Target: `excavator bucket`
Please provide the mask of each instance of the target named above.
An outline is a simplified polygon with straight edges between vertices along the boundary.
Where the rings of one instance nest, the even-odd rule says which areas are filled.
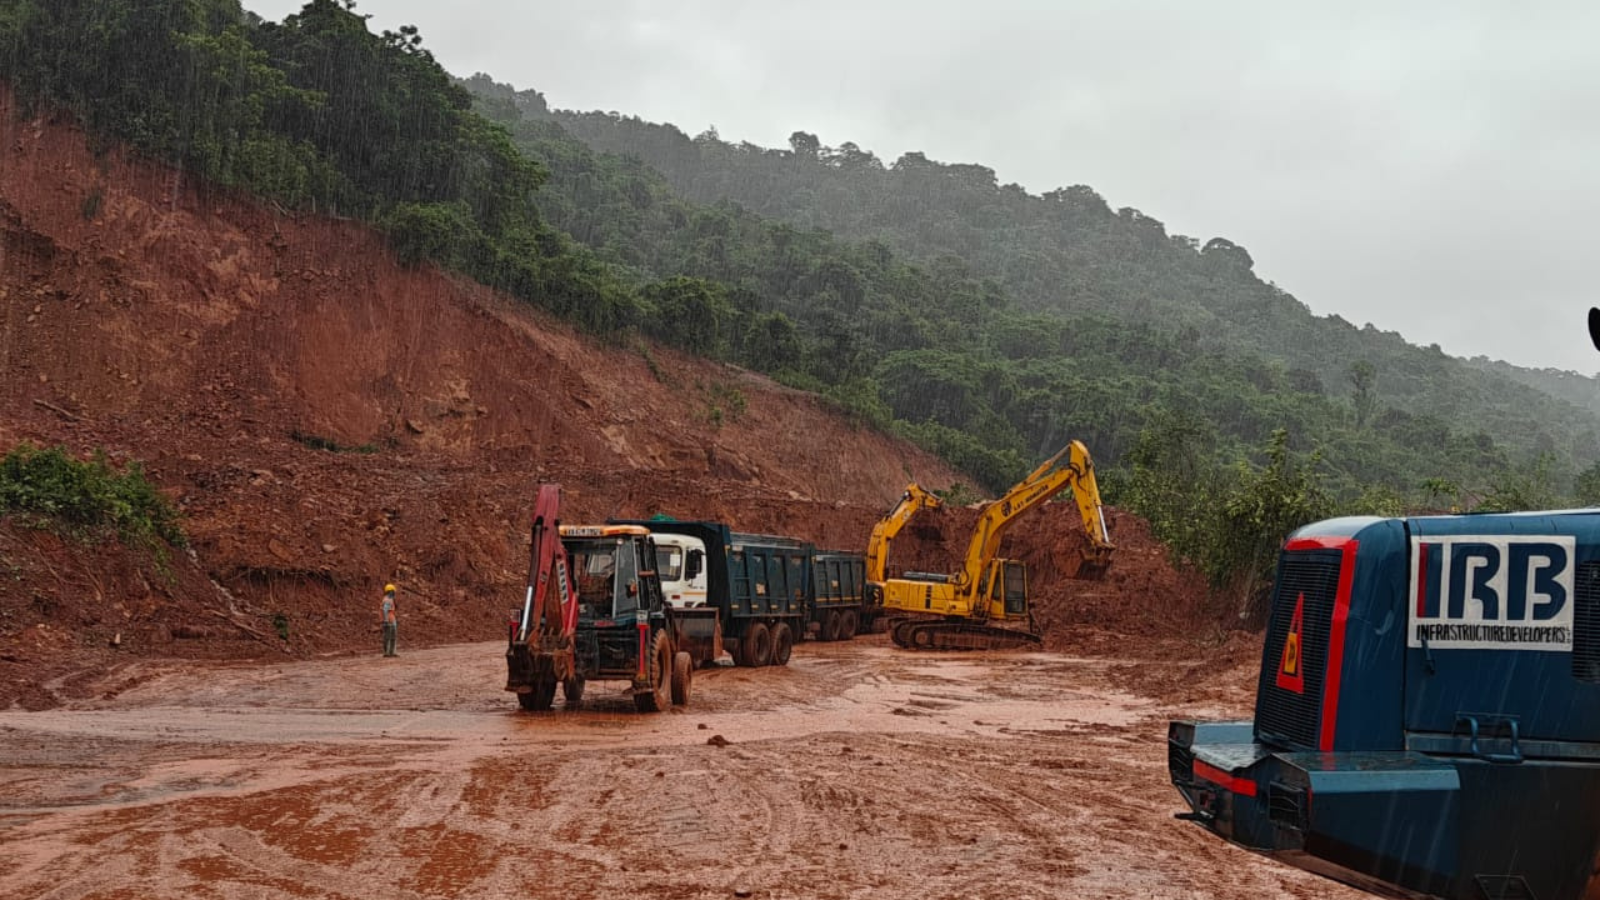
[[[1080,554],[1068,558],[1067,573],[1068,577],[1075,580],[1098,581],[1103,579],[1111,563],[1112,547],[1084,547]]]

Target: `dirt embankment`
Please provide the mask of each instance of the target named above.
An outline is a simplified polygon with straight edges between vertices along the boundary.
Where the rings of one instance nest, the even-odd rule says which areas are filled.
[[[835,548],[857,549],[908,479],[939,489],[965,478],[917,448],[851,426],[809,397],[749,372],[626,340],[615,346],[576,334],[531,308],[436,271],[398,269],[379,237],[357,223],[284,213],[206,190],[173,170],[91,151],[81,131],[59,120],[19,120],[10,94],[0,90],[0,450],[22,440],[138,461],[182,509],[192,548],[162,564],[117,546],[80,544],[10,525],[0,526],[7,570],[0,573],[0,686],[0,702],[43,706],[73,692],[62,673],[139,654],[220,657],[338,652],[374,642],[372,606],[384,581],[400,582],[405,640],[424,643],[492,638],[524,575],[525,522],[537,482],[562,482],[567,521],[653,514],[725,519],[741,529],[789,534]],[[1110,627],[1163,621],[1163,609],[1195,605],[1194,588],[1156,558],[1124,551],[1111,584],[1054,598],[1043,567],[1035,579],[1048,625]],[[1030,528],[1021,556],[1040,567],[1055,553],[1044,531]],[[1118,516],[1119,533],[1139,527]]]

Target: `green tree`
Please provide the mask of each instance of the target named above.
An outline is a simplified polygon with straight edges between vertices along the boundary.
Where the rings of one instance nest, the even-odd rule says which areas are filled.
[[[1362,359],[1351,364],[1347,373],[1353,389],[1352,397],[1355,413],[1355,422],[1358,429],[1363,427],[1371,418],[1376,405],[1376,397],[1374,389],[1376,378],[1376,369],[1369,361]]]
[[[734,312],[723,286],[701,278],[675,276],[647,286],[643,292],[647,305],[645,330],[670,344],[714,358],[722,356],[726,350],[733,323]]]
[[[1205,566],[1214,584],[1231,586],[1239,595],[1241,617],[1255,622],[1265,608],[1278,552],[1287,536],[1299,527],[1332,515],[1336,507],[1321,485],[1320,454],[1314,453],[1304,463],[1297,462],[1289,451],[1287,430],[1275,429],[1268,444],[1266,466],[1240,464],[1233,484],[1228,488],[1222,502],[1217,543]]]

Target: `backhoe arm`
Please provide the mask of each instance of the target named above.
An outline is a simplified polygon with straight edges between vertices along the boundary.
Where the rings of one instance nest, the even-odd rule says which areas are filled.
[[[569,570],[566,553],[559,536],[560,487],[554,483],[540,486],[534,508],[530,548],[529,577],[519,631],[519,640],[528,640],[534,635],[559,638],[570,636],[575,632],[577,623],[577,601],[569,583]]]

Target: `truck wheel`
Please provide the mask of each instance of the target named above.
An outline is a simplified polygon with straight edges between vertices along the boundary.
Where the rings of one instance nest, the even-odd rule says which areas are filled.
[[[531,692],[516,694],[522,710],[542,712],[550,710],[553,702],[556,684],[553,678],[540,678],[533,683]]]
[[[771,664],[777,666],[786,666],[790,659],[794,641],[794,632],[787,623],[778,623],[772,630]]]
[[[842,640],[852,640],[858,632],[859,625],[858,612],[852,609],[841,612],[841,634],[840,636]]]
[[[582,676],[576,676],[563,682],[564,708],[569,709],[576,709],[581,702],[586,682]]]
[[[772,644],[771,633],[765,623],[757,622],[750,625],[747,630],[742,645],[747,649],[744,655],[745,665],[752,667],[763,667],[771,663]]]
[[[671,684],[671,700],[673,705],[684,706],[688,705],[690,698],[694,666],[690,653],[680,651],[674,655]]]
[[[651,647],[651,659],[649,665],[650,691],[634,695],[636,707],[640,712],[660,712],[666,709],[669,702],[670,683],[673,669],[673,653],[670,637],[666,631],[658,631]]]
[[[837,641],[841,639],[842,625],[840,612],[837,610],[830,610],[827,614],[824,626],[825,640],[830,641]]]

